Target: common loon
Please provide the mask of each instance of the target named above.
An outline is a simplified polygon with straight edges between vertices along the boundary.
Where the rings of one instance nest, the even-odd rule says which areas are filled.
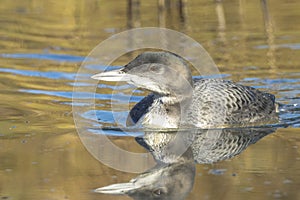
[[[136,138],[137,142],[151,153],[153,157],[158,164],[150,170],[138,176],[127,183],[119,183],[106,186],[93,190],[98,193],[117,195],[127,195],[136,200],[149,200],[162,199],[183,200],[189,194],[193,187],[195,174],[196,163],[201,164],[209,164],[231,158],[239,154],[243,151],[250,145],[255,143],[267,135],[272,133],[277,129],[270,127],[253,128],[243,128],[213,129],[207,130],[201,129],[189,129],[188,131],[170,132],[145,132],[145,136]],[[174,151],[170,146],[180,149],[179,151]]]
[[[194,184],[195,170],[195,163],[190,161],[182,161],[173,163],[158,165],[149,171],[146,172],[129,181],[128,183],[119,183],[95,189],[94,192],[98,193],[116,195],[127,195],[136,200],[184,200],[189,193],[192,189]]]
[[[149,150],[153,157],[157,163],[157,165],[151,169],[130,180],[128,183],[119,183],[95,189],[94,192],[98,193],[116,195],[127,195],[136,200],[184,200],[193,188],[196,169],[196,165],[194,161],[192,149],[189,147],[183,150],[183,152],[173,152],[161,151],[161,149],[155,147],[161,146],[166,147],[171,137],[173,140],[176,134],[172,133],[164,133],[167,134],[166,140],[161,140],[161,136],[159,132],[150,132],[148,136],[152,135],[152,139],[155,137],[159,137],[157,141],[154,148],[150,151],[152,143],[148,140],[143,142],[141,138],[137,138],[139,143],[148,150]],[[181,146],[182,140],[174,146]],[[163,156],[154,156],[162,153]],[[159,158],[164,157],[164,160]]]
[[[276,118],[276,105],[274,95],[262,92],[254,88],[238,84],[228,80],[216,79],[197,79],[193,80],[188,62],[181,57],[173,53],[163,52],[145,52],[139,55],[134,59],[122,68],[118,70],[103,72],[92,76],[93,79],[105,81],[123,81],[141,88],[153,92],[145,97],[131,109],[127,121],[127,126],[140,124],[151,127],[177,128],[182,125],[186,125],[204,128],[227,127],[231,125],[242,125],[269,122]]]

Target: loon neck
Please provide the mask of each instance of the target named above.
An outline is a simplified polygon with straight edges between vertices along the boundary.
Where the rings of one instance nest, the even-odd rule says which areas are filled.
[[[192,95],[175,95],[177,96],[171,95],[164,95],[156,93],[153,93],[155,99],[159,99],[161,102],[162,103],[166,105],[184,104],[189,103],[192,99]]]
[[[183,116],[183,114],[187,111],[190,104],[192,100],[192,97],[186,96],[177,96],[177,97],[169,95],[160,95],[154,94],[155,98],[155,99],[159,100],[160,104],[167,110],[167,112],[173,116]]]

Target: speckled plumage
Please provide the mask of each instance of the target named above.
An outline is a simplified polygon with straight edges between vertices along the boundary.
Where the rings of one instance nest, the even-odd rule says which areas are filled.
[[[262,92],[251,87],[241,85],[228,80],[216,79],[198,79],[194,81],[194,89],[191,101],[186,110],[181,110],[180,108],[181,104],[177,104],[177,109],[168,109],[169,104],[165,104],[162,96],[151,94],[146,97],[136,104],[130,112],[130,119],[132,119],[133,123],[141,123],[144,125],[148,125],[155,124],[149,121],[149,116],[155,117],[159,116],[164,118],[158,120],[165,120],[166,127],[174,127],[182,125],[192,125],[203,128],[220,127],[227,127],[233,125],[261,124],[271,121],[277,118],[276,113],[275,97],[271,94]],[[181,115],[182,111],[187,113]],[[183,119],[179,120],[181,116]]]
[[[136,139],[138,143],[150,151],[156,160],[165,163],[169,163],[178,162],[181,158],[182,151],[178,154],[169,148],[175,146],[185,146],[186,150],[185,154],[190,152],[192,152],[192,156],[196,163],[203,164],[208,164],[228,159],[233,157],[239,154],[243,151],[250,145],[255,143],[265,136],[274,132],[276,128],[260,127],[262,128],[239,128],[217,129],[209,129],[205,130],[201,129],[194,129],[178,132],[146,132],[144,136]]]
[[[273,95],[266,93],[260,91],[251,87],[241,85],[227,80],[217,79],[201,79],[194,82],[194,91],[191,105],[188,109],[186,119],[186,121],[199,127],[215,127],[233,125],[240,125],[258,123],[264,123],[276,118],[275,99]]]

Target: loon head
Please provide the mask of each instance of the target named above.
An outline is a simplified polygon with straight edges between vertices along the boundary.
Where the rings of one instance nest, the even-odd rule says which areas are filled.
[[[173,53],[167,52],[145,52],[137,56],[137,57],[122,68],[118,70],[109,71],[97,74],[92,76],[93,80],[94,79],[105,81],[124,81],[146,90],[152,91],[152,92],[163,96],[167,96],[176,97],[180,99],[192,94],[193,83],[190,69],[189,68],[189,63],[179,56]]]
[[[123,183],[115,184],[96,189],[94,192],[98,193],[116,195],[127,195],[136,200],[165,200],[169,199],[176,200],[184,200],[185,198],[193,188],[195,172],[195,166],[194,162],[180,162],[178,163],[174,163],[161,166],[157,166],[153,169],[145,173],[138,176],[127,183]]]

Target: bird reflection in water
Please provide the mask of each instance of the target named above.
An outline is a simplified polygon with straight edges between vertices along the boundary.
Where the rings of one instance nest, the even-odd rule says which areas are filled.
[[[195,173],[195,165],[212,163],[231,158],[239,154],[243,151],[250,145],[255,143],[267,135],[274,132],[277,129],[273,127],[261,127],[259,128],[231,128],[225,129],[193,130],[178,132],[146,132],[143,137],[137,137],[136,141],[150,152],[157,163],[155,167],[131,180],[127,183],[114,184],[96,189],[95,192],[104,194],[123,195],[127,195],[136,200],[168,199],[173,200],[184,200],[193,188]]]

